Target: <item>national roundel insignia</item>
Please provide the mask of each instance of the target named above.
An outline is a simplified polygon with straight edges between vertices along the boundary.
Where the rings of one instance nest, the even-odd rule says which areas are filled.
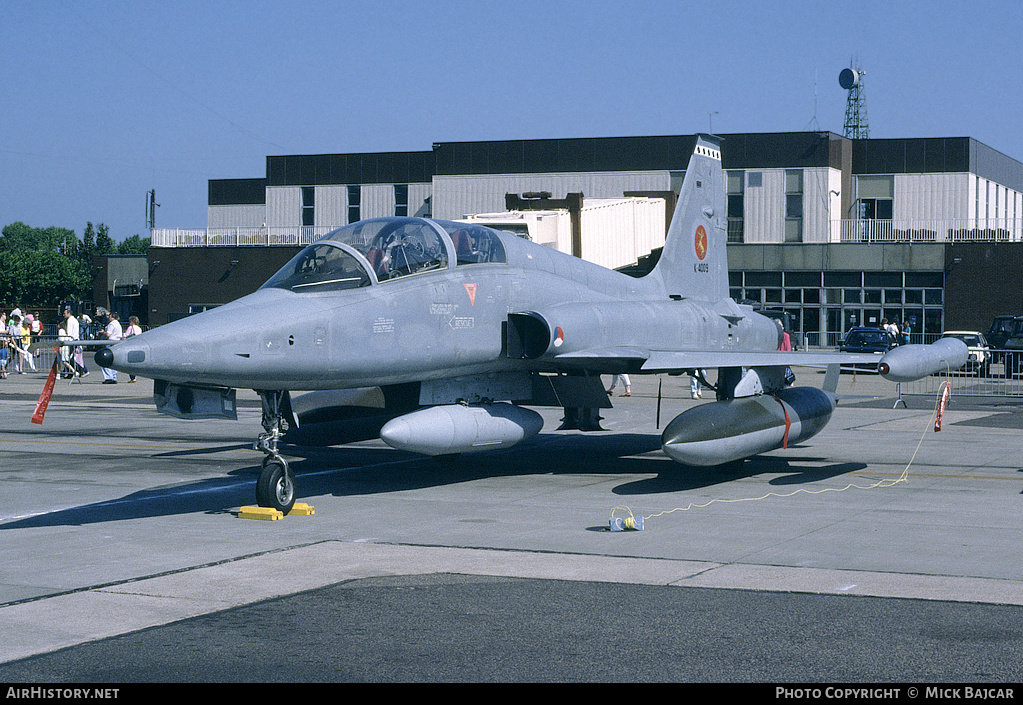
[[[704,227],[701,225],[697,227],[695,234],[695,241],[694,245],[696,254],[699,260],[702,260],[706,257],[708,245],[707,233]]]

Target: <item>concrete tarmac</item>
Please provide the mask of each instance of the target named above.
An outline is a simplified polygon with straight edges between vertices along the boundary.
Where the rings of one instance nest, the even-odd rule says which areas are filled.
[[[659,451],[659,427],[696,402],[688,398],[688,378],[633,377],[632,397],[615,397],[600,432],[557,431],[561,409],[543,409],[546,427],[539,436],[512,449],[442,461],[397,452],[376,441],[331,448],[288,448],[300,496],[316,513],[267,522],[239,517],[239,508],[252,504],[261,455],[250,448],[260,426],[258,397],[239,391],[239,420],[180,421],[154,412],[151,380],[105,386],[97,370],[80,382],[59,381],[42,425],[29,422],[46,375],[28,373],[0,381],[0,484],[6,501],[0,513],[0,682],[82,682],[359,680],[366,681],[669,681],[1019,681],[1023,630],[1023,557],[1019,517],[1023,478],[1019,449],[1023,404],[1011,398],[954,397],[934,433],[934,397],[911,397],[894,409],[894,387],[873,375],[843,375],[839,391],[848,395],[823,433],[803,444],[755,457],[733,473],[683,469]],[[645,518],[644,531],[608,532],[608,519],[631,514]],[[823,374],[798,368],[799,384],[821,385]]]

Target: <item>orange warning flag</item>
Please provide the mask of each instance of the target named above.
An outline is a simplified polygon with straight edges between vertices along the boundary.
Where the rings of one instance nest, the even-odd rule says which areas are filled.
[[[943,391],[942,392],[935,419],[934,428],[934,432],[940,432],[942,423],[942,416],[948,400],[950,392],[950,382],[945,382]]]
[[[36,424],[42,424],[44,416],[54,389],[56,377],[59,369],[60,357],[59,348],[55,348],[56,355],[43,390],[38,401],[34,412],[31,421]]]

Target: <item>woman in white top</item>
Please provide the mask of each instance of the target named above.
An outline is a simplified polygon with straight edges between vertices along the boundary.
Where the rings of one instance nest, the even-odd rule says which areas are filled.
[[[139,319],[135,316],[129,316],[129,324],[125,330],[123,337],[126,338],[141,334],[142,330],[139,324]],[[136,375],[130,375],[129,383],[136,383]]]

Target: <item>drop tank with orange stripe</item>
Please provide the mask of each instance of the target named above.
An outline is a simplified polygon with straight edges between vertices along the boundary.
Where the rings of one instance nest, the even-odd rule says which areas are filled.
[[[661,441],[664,452],[679,463],[695,466],[711,466],[720,465],[768,451],[787,447],[810,438],[822,430],[830,419],[835,405],[834,398],[822,390],[811,387],[793,387],[771,395],[767,394],[702,404],[684,412],[671,421],[662,434]]]

